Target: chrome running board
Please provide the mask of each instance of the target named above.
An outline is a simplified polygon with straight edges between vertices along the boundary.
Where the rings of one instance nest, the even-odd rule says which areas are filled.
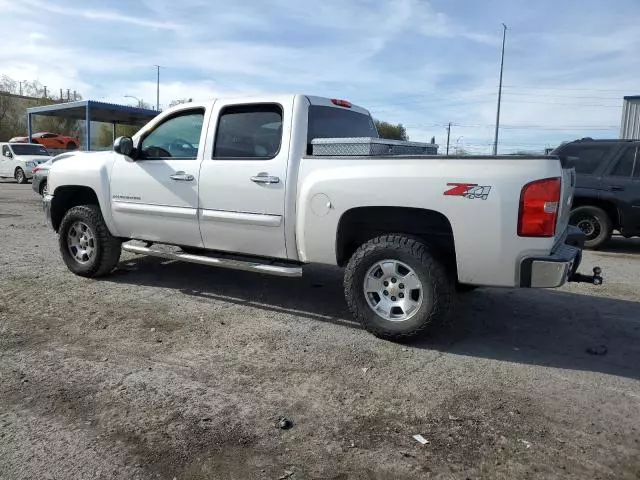
[[[219,257],[162,251],[143,246],[123,244],[121,249],[135,254],[146,255],[199,264],[208,266],[263,273],[279,276],[290,277],[302,277],[302,266],[289,266],[276,263],[278,261],[267,261],[273,263],[261,263],[254,259],[241,260]]]

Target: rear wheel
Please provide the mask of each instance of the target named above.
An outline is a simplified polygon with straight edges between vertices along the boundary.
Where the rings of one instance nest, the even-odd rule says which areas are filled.
[[[366,330],[381,338],[396,340],[406,339],[420,335],[428,328],[445,319],[449,311],[454,293],[454,282],[446,269],[430,252],[425,245],[415,239],[397,235],[389,235],[376,238],[361,246],[353,255],[346,268],[344,282],[345,297],[350,309]]]
[[[585,248],[590,249],[598,249],[612,237],[612,229],[611,220],[606,212],[599,207],[591,206],[582,206],[572,210],[570,218],[570,224],[574,225],[581,229],[585,236]]]
[[[75,150],[77,147],[75,143],[73,142],[68,142],[66,146],[66,149],[69,150]]]
[[[94,205],[85,205],[71,208],[65,215],[60,225],[59,232],[59,246],[62,257],[69,270],[78,275],[86,277],[99,277],[110,273],[116,266],[119,260],[121,252],[121,240],[111,235],[105,223],[99,208]]]
[[[22,168],[19,167],[15,170],[14,177],[17,183],[22,184],[28,183],[27,182],[27,178]]]

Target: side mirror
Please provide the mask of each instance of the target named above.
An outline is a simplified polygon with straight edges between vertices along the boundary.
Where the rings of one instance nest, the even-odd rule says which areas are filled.
[[[114,142],[113,149],[116,153],[127,156],[130,156],[134,150],[134,146],[132,138],[126,136],[122,136],[117,138]]]
[[[13,156],[11,152],[10,151],[6,151],[4,154],[4,156],[8,158],[12,158]]]

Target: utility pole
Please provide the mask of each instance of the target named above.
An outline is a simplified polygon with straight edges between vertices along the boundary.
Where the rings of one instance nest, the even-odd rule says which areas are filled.
[[[44,98],[47,98],[47,86],[44,86]]]
[[[446,155],[449,155],[450,138],[451,128],[451,122],[449,122],[447,128],[447,138],[446,151]]]
[[[497,155],[498,141],[499,132],[500,114],[502,87],[503,76],[504,58],[507,25],[502,22],[503,30],[503,38],[502,43],[501,62],[500,69],[499,86],[496,119],[495,134],[493,148],[493,155]]]
[[[24,82],[20,81],[19,82],[19,95],[22,96],[23,92],[22,87],[22,83]]]

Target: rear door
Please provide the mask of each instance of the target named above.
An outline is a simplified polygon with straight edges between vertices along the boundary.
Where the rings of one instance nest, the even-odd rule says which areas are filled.
[[[289,141],[292,121],[293,97],[278,102],[271,101],[246,103],[230,101],[216,101],[212,119],[217,119],[217,124],[210,127],[210,137],[200,172],[200,207],[199,212],[200,230],[205,248],[217,250],[277,258],[287,258],[285,239],[285,198],[289,157]]]
[[[621,218],[621,225],[623,230],[636,232],[640,231],[640,141],[626,146],[617,160],[612,164],[603,180],[603,184],[604,188],[607,192],[606,196],[614,200],[620,210]]]

